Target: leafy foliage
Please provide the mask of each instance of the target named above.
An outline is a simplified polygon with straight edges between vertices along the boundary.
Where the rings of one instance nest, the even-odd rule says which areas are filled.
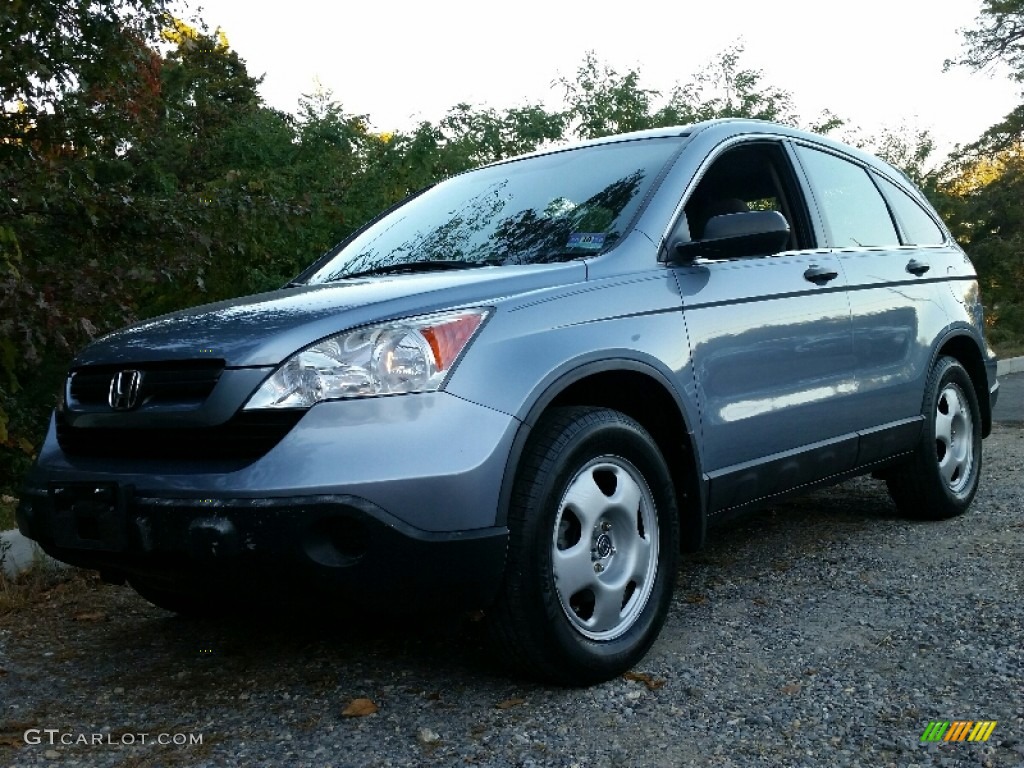
[[[883,129],[878,135],[860,142],[876,155],[902,171],[930,197],[934,198],[935,188],[940,170],[932,165],[935,148],[935,142],[929,131],[914,128],[904,125],[897,128]]]
[[[982,279],[983,296],[986,302],[989,337],[994,344],[1017,348],[1024,339],[1024,150],[1018,145],[991,155],[962,151],[950,165],[951,172],[938,189],[944,197],[946,218],[953,232],[969,251]]]
[[[939,191],[944,194],[948,219],[957,237],[969,250],[981,276],[993,343],[1013,348],[1024,346],[1024,107],[1022,103],[970,145],[957,150],[944,170],[946,178]],[[1024,84],[1024,0],[984,0],[974,28],[964,31],[965,54],[962,59],[946,65],[959,64],[976,70],[986,68],[1000,62],[1008,66],[1013,79]]]
[[[594,52],[588,52],[574,79],[562,77],[556,82],[565,89],[566,115],[572,126],[572,131],[577,137],[586,139],[653,127],[654,123],[651,113],[651,101],[661,94],[657,91],[641,88],[639,84],[639,71],[632,69],[621,76],[614,68],[599,62]]]
[[[660,91],[642,87],[639,72],[633,68],[623,74],[606,64],[601,63],[594,52],[588,53],[573,79],[562,77],[555,83],[563,89],[566,105],[565,114],[572,133],[579,138],[592,138],[646,128],[680,125],[717,118],[739,118],[760,119],[800,126],[804,123],[796,112],[790,92],[765,83],[763,72],[742,66],[743,46],[738,43],[732,45],[683,84],[676,84],[665,99]],[[825,134],[842,125],[843,121],[829,112],[804,127]]]
[[[960,60],[947,60],[946,67],[961,65],[977,70],[987,68],[1000,61],[1009,65],[1014,79],[1024,82],[1024,2],[1020,0],[984,0],[974,28],[963,31],[966,53]]]
[[[677,125],[717,118],[739,117],[766,120],[800,126],[800,119],[794,110],[791,94],[787,91],[765,84],[763,72],[741,67],[741,61],[744,50],[741,44],[734,44],[713,61],[697,72],[689,82],[673,89],[667,104],[658,111],[655,122],[660,125]]]

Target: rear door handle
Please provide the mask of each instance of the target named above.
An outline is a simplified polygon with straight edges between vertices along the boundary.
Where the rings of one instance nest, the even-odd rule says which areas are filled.
[[[930,267],[927,263],[921,262],[913,258],[906,266],[906,272],[919,276],[929,271]]]
[[[813,263],[804,273],[804,278],[809,281],[819,285],[822,285],[838,277],[838,273],[825,267],[821,267]]]

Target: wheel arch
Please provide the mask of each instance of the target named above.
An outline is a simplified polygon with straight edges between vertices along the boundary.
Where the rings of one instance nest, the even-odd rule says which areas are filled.
[[[987,438],[992,428],[992,412],[988,379],[981,346],[974,336],[964,329],[954,329],[944,336],[936,346],[930,368],[941,356],[948,356],[957,360],[966,370],[974,386],[982,418],[982,436]]]
[[[680,397],[665,375],[648,364],[628,359],[616,359],[584,364],[558,377],[537,396],[522,417],[522,423],[511,450],[502,485],[498,525],[506,523],[509,503],[519,463],[531,429],[548,409],[573,405],[604,407],[619,411],[634,419],[650,433],[663,455],[671,473],[680,515],[680,543],[683,551],[695,551],[703,545],[706,526],[706,489],[702,480],[699,452]]]

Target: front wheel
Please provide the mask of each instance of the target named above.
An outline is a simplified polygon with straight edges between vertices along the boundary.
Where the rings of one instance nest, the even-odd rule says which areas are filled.
[[[909,461],[891,470],[887,476],[887,485],[891,496],[900,512],[909,517],[938,520],[960,515],[968,509],[978,488],[982,462],[982,423],[976,391],[968,373],[956,359],[941,356],[935,363],[928,379],[923,408],[924,423],[921,442]]]
[[[634,420],[614,410],[574,407],[554,410],[540,420],[528,442],[515,483],[509,517],[510,541],[504,586],[491,616],[491,628],[509,660],[525,673],[561,684],[584,685],[604,681],[625,672],[641,659],[658,635],[668,611],[677,563],[679,527],[672,482],[663,458],[651,436]]]

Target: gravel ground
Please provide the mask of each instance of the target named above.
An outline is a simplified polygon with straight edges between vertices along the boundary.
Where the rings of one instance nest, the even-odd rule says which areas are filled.
[[[128,590],[81,578],[48,588],[30,605],[0,616],[0,765],[134,766],[729,766],[1024,766],[1024,606],[1021,571],[1024,536],[1024,426],[1008,424],[987,440],[983,486],[969,515],[945,523],[914,523],[898,519],[879,482],[860,480],[775,506],[713,531],[706,551],[684,561],[669,621],[656,646],[634,674],[584,691],[552,688],[505,677],[491,665],[479,624],[382,622],[355,618],[333,625],[274,613],[243,623],[189,622],[150,607]],[[922,744],[919,737],[931,720],[994,720],[998,723],[987,743]],[[158,744],[159,734],[201,737],[201,745]]]

